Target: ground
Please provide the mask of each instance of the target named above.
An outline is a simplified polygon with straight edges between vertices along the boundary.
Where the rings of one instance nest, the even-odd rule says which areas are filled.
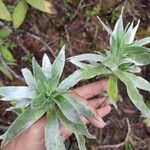
[[[21,27],[13,32],[11,38],[17,45],[13,53],[17,62],[17,66],[11,66],[11,69],[15,72],[13,81],[11,81],[1,74],[1,79],[4,85],[19,85],[23,84],[20,80],[21,74],[20,69],[24,67],[31,67],[30,62],[31,57],[33,54],[40,63],[43,53],[47,53],[52,61],[64,43],[66,46],[66,53],[67,57],[83,53],[97,51],[103,52],[108,46],[108,36],[96,18],[97,15],[101,17],[109,26],[113,27],[116,21],[122,7],[125,6],[124,15],[125,24],[130,21],[141,19],[140,27],[136,39],[141,38],[146,36],[150,36],[150,0],[76,0],[56,0],[52,2],[57,13],[53,15],[42,13],[32,8],[29,11],[25,21]],[[110,115],[103,119],[107,122],[107,126],[103,129],[99,129],[89,126],[91,132],[97,136],[97,140],[86,140],[87,144],[88,150],[98,150],[102,149],[111,150],[150,150],[150,128],[144,124],[139,112],[131,103],[126,95],[126,91],[120,82],[120,92],[124,100],[125,101],[119,103],[118,110],[113,109]],[[5,110],[8,106],[8,104],[0,101],[0,133],[3,133],[15,118],[16,114],[9,112],[5,112]],[[149,81],[150,81],[150,65],[143,68],[141,75]],[[74,150],[78,149],[74,137],[71,137],[69,149]],[[75,68],[71,64],[67,62],[65,75],[70,74]],[[149,94],[141,91],[144,96],[146,101],[150,100]],[[9,6],[13,3],[13,0],[5,0]],[[20,78],[15,78],[17,74]],[[89,83],[96,79],[88,81]],[[6,25],[11,26],[10,24],[6,23]],[[85,84],[83,81],[80,85]]]

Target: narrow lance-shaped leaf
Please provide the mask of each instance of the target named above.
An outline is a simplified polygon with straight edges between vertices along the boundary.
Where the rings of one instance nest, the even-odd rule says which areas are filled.
[[[8,10],[6,6],[5,5],[2,0],[0,0],[0,19],[6,20],[7,21],[11,21],[11,15]]]
[[[109,78],[108,85],[108,92],[110,99],[111,103],[116,107],[114,108],[117,108],[116,101],[117,103],[118,97],[118,85],[117,81],[118,81],[117,77],[113,75],[112,74]]]
[[[60,83],[57,89],[59,91],[65,91],[70,90],[68,89],[74,86],[74,85],[78,83],[81,79],[81,71],[78,70],[76,71],[70,75]]]
[[[31,99],[35,98],[36,94],[36,91],[28,87],[24,86],[17,86],[19,87],[15,86],[10,86],[6,87],[0,87],[0,95],[4,97],[0,100],[10,101],[11,100],[21,100],[23,98],[31,98]]]
[[[69,58],[69,61],[73,63],[74,64],[73,62],[85,61],[92,62],[102,62],[104,59],[104,57],[100,55],[96,54],[88,53],[87,54],[83,54],[75,56]]]
[[[42,60],[42,70],[44,74],[47,78],[48,79],[52,78],[51,77],[51,70],[52,66],[50,61],[47,55],[45,53]]]
[[[79,101],[67,94],[67,95],[64,94],[65,99],[68,101],[79,111],[80,115],[91,118],[95,118],[95,120],[97,116],[96,115],[94,112],[92,112],[88,106],[85,106],[87,105],[81,102],[82,101],[78,102]]]
[[[116,72],[121,81],[123,81],[125,84],[127,88],[127,90],[129,97],[133,103],[142,113],[145,117],[150,117],[150,110],[146,105],[144,102],[142,97],[134,84],[134,82],[129,78],[131,77],[129,77],[123,72],[119,70]]]
[[[81,135],[75,134],[76,140],[77,138],[78,145],[80,150],[87,150],[86,146],[85,145],[85,139],[83,135]]]
[[[33,56],[32,63],[33,73],[35,78],[37,82],[42,82],[43,83],[47,81],[47,80],[43,72],[42,71],[41,67],[40,66],[37,62]]]
[[[63,46],[61,50],[55,60],[52,66],[52,77],[57,76],[61,77],[64,67],[65,63],[65,46]]]
[[[113,31],[113,34],[114,38],[118,41],[116,42],[121,42],[119,40],[122,38],[123,34],[123,29],[124,31],[123,25],[123,21],[122,17],[123,13],[123,7],[121,13],[121,14],[117,22]]]
[[[85,69],[86,70],[81,70],[81,74],[82,72],[81,77],[83,79],[89,79],[94,77],[98,75],[107,74],[109,74],[111,72],[104,67],[106,66],[98,65],[100,66],[97,66],[93,67],[95,66]]]
[[[68,120],[63,114],[60,110],[57,110],[58,115],[60,120],[62,121],[63,125],[65,125],[65,127],[66,127],[73,133],[81,135],[84,135],[88,138],[95,139],[95,137],[89,133],[87,127],[83,124],[76,124]]]
[[[4,135],[4,139],[3,139],[1,147],[4,148],[6,144],[14,138],[18,136],[24,131],[30,127],[32,125],[40,118],[41,118],[43,114],[44,114],[46,110],[44,109],[33,109],[30,107],[26,109],[12,124],[9,128]]]
[[[135,41],[131,44],[134,46],[142,46],[147,44],[150,43],[150,37],[146,37],[146,38],[141,39],[137,41]]]
[[[106,31],[111,35],[113,34],[111,29],[98,17],[97,17]]]
[[[4,27],[0,29],[0,39],[4,39],[8,37],[12,32],[11,29],[8,28],[8,27]]]
[[[55,101],[58,106],[67,119],[77,124],[77,123],[81,123],[82,125],[82,122],[80,118],[80,115],[77,109],[75,109],[77,108],[73,106],[70,102],[65,99],[65,97],[61,96],[60,96],[56,98]]]
[[[59,122],[57,115],[55,111],[55,108],[50,108],[47,112],[47,121],[48,119],[45,129],[45,138],[46,150],[65,150],[65,147],[62,140],[61,133],[60,129]]]
[[[31,72],[31,71],[26,68],[25,68],[21,70],[26,83],[30,88],[35,89],[37,85],[36,86],[36,81]]]
[[[14,28],[19,28],[23,22],[26,16],[28,8],[28,5],[25,0],[20,0],[15,8],[13,12],[12,19],[13,17],[13,24]]]

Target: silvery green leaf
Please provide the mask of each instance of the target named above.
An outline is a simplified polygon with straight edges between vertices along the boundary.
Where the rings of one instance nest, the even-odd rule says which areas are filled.
[[[66,118],[72,122],[77,124],[79,123],[83,124],[82,123],[79,112],[78,111],[71,103],[72,102],[67,101],[65,97],[63,96],[58,96],[55,100],[55,101],[57,105],[65,116]]]
[[[129,96],[129,97],[135,106],[141,111],[144,116],[149,116],[150,118],[150,110],[146,105],[144,102],[142,97],[137,89],[133,80],[131,80],[129,76],[125,73],[119,70],[118,69],[116,73],[121,81],[124,82],[127,88],[127,92]]]
[[[112,75],[109,77],[108,86],[108,92],[110,99],[111,103],[117,108],[116,103],[118,100],[118,78],[116,76]]]
[[[48,119],[45,129],[45,140],[46,150],[65,150],[65,147],[62,140],[60,128],[59,121],[57,115],[55,111],[55,108],[52,108],[48,110],[47,113],[47,121]]]
[[[51,77],[51,70],[52,66],[50,60],[46,54],[44,54],[42,61],[42,70],[47,79],[50,79]]]
[[[10,86],[6,87],[0,87],[0,95],[4,97],[0,100],[10,101],[11,100],[21,100],[23,98],[27,98],[31,99],[35,98],[36,94],[36,91],[28,87],[24,86],[15,86],[17,87],[13,86]]]
[[[150,64],[150,53],[146,53],[142,52],[144,53],[138,54],[129,55],[127,59],[128,60],[131,62],[132,62],[137,65],[139,66],[146,65]]]
[[[139,46],[134,46],[130,45],[132,46],[127,46],[123,48],[122,49],[121,51],[123,55],[127,56],[130,55],[137,54],[135,55],[140,54],[141,54],[145,53],[150,52],[150,48],[143,47]]]
[[[141,39],[137,41],[135,41],[131,44],[134,46],[142,46],[147,44],[150,43],[150,37],[146,37],[146,38]]]
[[[58,76],[54,76],[54,77],[50,79],[46,85],[49,93],[50,94],[46,93],[49,95],[55,90],[56,90],[57,87],[59,83],[59,78],[61,77]]]
[[[135,36],[136,33],[139,26],[140,20],[138,20],[138,22],[136,26],[132,29],[131,34],[129,41],[129,43],[127,44],[129,44],[133,43]]]
[[[63,46],[61,50],[55,60],[52,66],[52,77],[57,76],[61,77],[64,67],[65,63],[65,46]]]
[[[39,96],[37,97],[33,100],[31,105],[33,109],[34,108],[38,109],[42,107],[43,107],[43,106],[46,102],[47,99],[46,98],[43,94],[39,94],[41,95],[37,95]]]
[[[131,66],[125,70],[128,72],[133,73],[140,73],[141,72],[141,68],[135,65]]]
[[[76,66],[82,69],[85,69],[89,67],[93,67],[92,66],[91,64],[87,64],[79,61],[71,60],[71,63],[75,64]]]
[[[123,24],[122,13],[123,15],[123,7],[121,13],[121,14],[118,20],[115,25],[113,32],[114,39],[115,38],[118,42],[122,37],[124,32],[122,31],[124,31]]]
[[[29,107],[21,114],[20,115],[14,122],[13,122],[4,135],[1,147],[4,148],[7,143],[9,142],[14,138],[20,135],[21,133],[27,129],[37,121],[38,119],[42,117],[42,115],[47,111],[44,109],[33,109],[30,107]]]
[[[133,22],[132,22],[127,30],[124,35],[121,41],[121,45],[124,45],[122,46],[126,45],[130,43],[130,40],[132,35],[131,35],[133,28]]]
[[[104,57],[98,54],[86,53],[88,54],[83,54],[75,56],[69,58],[69,61],[76,65],[74,62],[84,61],[91,62],[102,62],[104,58]]]
[[[32,61],[32,67],[34,76],[37,82],[39,82],[39,81],[44,83],[44,82],[48,81],[47,80],[43,72],[42,73],[42,69],[33,56]]]
[[[106,66],[99,65],[99,66],[87,68],[87,69],[81,71],[82,75],[81,76],[82,79],[89,79],[94,77],[98,75],[107,74],[111,73],[110,72],[109,70],[104,67]]]
[[[112,36],[110,38],[110,44],[111,52],[114,54],[116,54],[118,49],[118,44],[116,39]],[[109,53],[108,56],[110,55]],[[109,51],[108,50],[108,52],[109,52]]]
[[[36,81],[31,72],[31,71],[26,68],[25,68],[21,70],[26,83],[30,88],[35,89],[36,89]]]
[[[29,106],[32,100],[30,99],[22,99],[21,101],[17,102],[18,103],[14,106],[6,109],[6,111],[11,111],[15,109],[21,109],[25,108]]]
[[[68,96],[64,95],[65,99],[68,101],[79,111],[80,115],[91,118],[96,118],[96,116],[90,109],[90,108],[80,101],[79,102],[72,97],[68,95],[66,95]]]
[[[135,87],[136,87],[143,90],[148,91],[150,92],[150,83],[148,81],[141,77],[130,73],[125,73],[124,71],[124,75],[126,75],[131,81],[132,79],[133,84],[134,82]]]
[[[76,84],[81,80],[81,72],[82,71],[78,70],[76,71],[63,80],[58,86],[57,90],[60,91],[67,91],[68,90]]]
[[[84,135],[88,138],[93,139],[95,139],[95,136],[91,135],[88,131],[87,127],[83,124],[76,124],[68,120],[63,114],[60,110],[57,110],[58,115],[60,120],[62,121],[63,125],[69,129],[69,130],[75,134]]]
[[[97,17],[101,23],[104,29],[111,35],[112,35],[112,30],[100,19],[97,15]]]
[[[79,150],[87,150],[86,146],[85,145],[85,139],[83,135],[75,134],[75,136],[77,140],[79,148]]]

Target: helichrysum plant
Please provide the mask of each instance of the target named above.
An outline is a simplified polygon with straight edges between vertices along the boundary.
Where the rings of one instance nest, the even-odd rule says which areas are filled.
[[[29,6],[29,5],[43,12],[49,13],[51,14],[55,13],[55,11],[51,3],[46,0],[18,0],[15,6],[14,7],[13,11],[11,14],[10,12],[7,8],[3,1],[4,0],[0,0],[0,19],[2,19],[8,21],[12,21],[13,23],[14,28],[16,28],[20,27],[20,26],[24,20],[27,14],[27,13]]]
[[[65,62],[65,52],[63,47],[55,60],[52,65],[46,53],[43,57],[42,68],[33,57],[32,62],[33,74],[26,68],[22,69],[22,73],[26,82],[27,86],[14,86],[0,87],[0,95],[2,96],[1,101],[10,101],[14,100],[17,101],[16,106],[8,108],[8,110],[19,109],[25,108],[25,109],[12,124],[4,134],[0,137],[3,141],[1,147],[3,148],[6,144],[26,130],[45,114],[47,118],[47,123],[45,129],[45,144],[47,150],[66,150],[62,140],[60,128],[60,123],[67,127],[76,136],[80,150],[86,150],[84,136],[91,138],[95,137],[89,133],[85,125],[80,118],[81,115],[89,117],[97,117],[92,113],[89,108],[82,103],[77,102],[75,99],[68,94],[68,89],[77,83],[80,79],[80,71],[76,71],[67,78],[60,82],[60,78],[62,74],[64,68]]]
[[[108,89],[107,91],[111,101],[116,108],[116,103],[118,100],[118,80],[122,81],[126,86],[128,95],[130,99],[133,103],[141,112],[144,117],[150,118],[150,110],[144,102],[142,97],[137,89],[141,89],[150,92],[150,83],[143,78],[135,74],[142,72],[140,67],[146,65],[150,64],[150,49],[143,46],[150,43],[150,37],[142,38],[144,39],[134,41],[135,35],[139,26],[140,20],[135,27],[133,22],[128,23],[124,28],[122,14],[123,16],[123,8],[122,12],[115,26],[113,32],[99,17],[99,20],[110,36],[110,41],[109,39],[110,44],[109,48],[106,50],[104,54],[100,53],[95,54],[89,53],[71,57],[69,60],[80,68],[82,79],[87,79],[92,78],[99,75],[104,75],[109,77],[108,85]]]

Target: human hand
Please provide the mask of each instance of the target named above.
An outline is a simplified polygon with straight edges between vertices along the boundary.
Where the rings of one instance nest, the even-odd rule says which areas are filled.
[[[101,118],[107,115],[111,110],[111,108],[108,102],[103,98],[91,99],[94,97],[98,95],[99,93],[107,90],[107,81],[105,80],[101,80],[103,81],[100,81],[83,86],[75,89],[70,92],[70,95],[77,99],[77,100],[82,101],[86,105],[95,113],[99,116],[99,120],[97,120],[90,118],[86,118],[83,116],[81,116],[82,121],[83,121],[86,123],[90,123],[96,127],[99,128],[103,128],[106,124]],[[44,131],[44,130],[46,123],[46,117],[43,117],[33,125],[19,136],[11,141],[3,150],[45,150]],[[66,128],[62,126],[61,127],[61,131],[62,137],[64,140],[68,138],[71,134],[69,130]]]

